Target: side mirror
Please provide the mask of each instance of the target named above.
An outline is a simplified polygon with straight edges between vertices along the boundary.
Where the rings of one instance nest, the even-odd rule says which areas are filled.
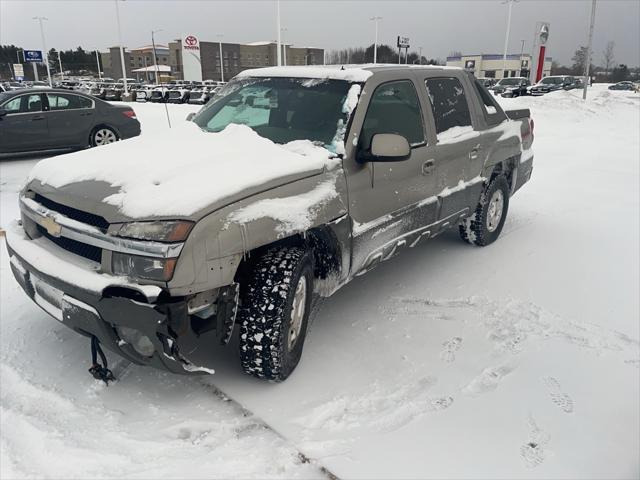
[[[8,113],[6,109],[0,108],[0,117],[4,117]]]
[[[191,120],[195,117],[196,113],[194,112],[192,112],[188,114],[186,118],[186,121],[193,121]]]
[[[375,134],[372,139],[371,150],[372,161],[390,162],[406,160],[410,156],[411,148],[407,139],[403,135],[382,133],[380,134]]]

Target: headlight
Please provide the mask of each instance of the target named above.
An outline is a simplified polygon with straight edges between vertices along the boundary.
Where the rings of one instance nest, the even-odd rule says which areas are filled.
[[[118,236],[136,239],[165,242],[171,242],[184,241],[195,224],[189,221],[153,221],[151,222],[135,222],[123,224],[117,234]]]
[[[112,252],[112,272],[117,275],[122,275],[159,281],[169,281],[173,276],[177,258],[172,258],[164,259],[124,254],[117,252]]]

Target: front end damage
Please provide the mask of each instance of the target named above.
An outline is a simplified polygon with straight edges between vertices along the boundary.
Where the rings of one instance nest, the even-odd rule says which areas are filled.
[[[225,344],[229,341],[237,312],[239,286],[235,284],[201,293],[183,296],[172,296],[160,286],[133,284],[126,278],[98,272],[99,264],[72,254],[43,237],[31,239],[20,224],[14,223],[7,232],[7,245],[12,273],[22,288],[32,300],[53,317],[76,332],[91,338],[95,336],[104,347],[136,364],[149,366],[179,374],[213,373],[213,344]]]

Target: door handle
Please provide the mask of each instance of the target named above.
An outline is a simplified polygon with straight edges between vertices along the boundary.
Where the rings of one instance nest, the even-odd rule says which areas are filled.
[[[433,173],[435,166],[435,159],[431,159],[426,161],[422,164],[422,174],[425,175],[429,175]]]
[[[470,160],[474,160],[478,158],[480,150],[481,150],[481,146],[482,145],[478,144],[469,152],[469,158]]]
[[[38,117],[34,117],[33,116],[32,121],[34,121],[44,120],[46,118],[43,116],[36,116]]]

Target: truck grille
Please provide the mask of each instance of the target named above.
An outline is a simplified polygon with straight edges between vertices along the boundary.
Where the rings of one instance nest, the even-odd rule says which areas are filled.
[[[39,194],[35,193],[35,197],[34,200],[47,208],[79,222],[98,228],[105,234],[110,224],[103,217],[60,204],[49,199]]]
[[[64,237],[55,237],[49,234],[46,229],[39,225],[38,224],[37,228],[41,235],[45,237],[61,248],[75,254],[93,261],[99,263],[101,262],[102,250],[101,248],[79,242],[75,240]]]

